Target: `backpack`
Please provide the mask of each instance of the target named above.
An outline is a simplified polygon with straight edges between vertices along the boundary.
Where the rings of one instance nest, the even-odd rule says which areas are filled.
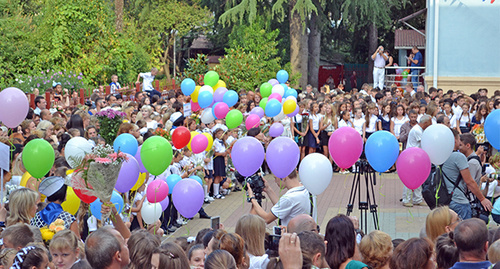
[[[462,179],[460,175],[455,182],[451,181],[442,171],[442,165],[438,166],[432,165],[431,171],[427,179],[422,186],[422,195],[427,204],[431,210],[438,206],[449,205],[451,201],[454,192],[458,185]],[[454,184],[454,187],[451,193],[448,192],[445,182],[445,178]]]

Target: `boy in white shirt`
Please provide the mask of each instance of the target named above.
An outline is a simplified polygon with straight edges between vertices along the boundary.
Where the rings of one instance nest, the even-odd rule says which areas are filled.
[[[153,67],[150,72],[143,73],[139,73],[137,79],[136,83],[140,83],[140,79],[142,76],[143,80],[143,91],[147,93],[152,97],[153,95],[157,95],[160,99],[161,93],[155,89],[154,88],[152,84],[157,73],[159,73],[157,69]]]

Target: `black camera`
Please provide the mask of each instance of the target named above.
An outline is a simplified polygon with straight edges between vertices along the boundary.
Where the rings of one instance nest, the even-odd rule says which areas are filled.
[[[263,195],[263,191],[265,187],[265,184],[261,176],[257,173],[245,178],[240,174],[237,171],[235,174],[236,179],[240,182],[245,182],[246,184],[245,183],[243,187],[246,191],[247,189],[247,184],[250,186],[254,194],[256,200],[260,205],[265,196]]]

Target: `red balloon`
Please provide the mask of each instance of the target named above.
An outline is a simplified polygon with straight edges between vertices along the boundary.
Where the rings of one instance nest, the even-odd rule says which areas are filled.
[[[81,201],[89,204],[93,202],[97,199],[97,197],[83,194],[81,190],[79,189],[73,188],[74,191],[78,198],[79,197]]]
[[[189,141],[190,143],[191,136],[190,132],[186,127],[180,126],[175,129],[172,135],[172,140],[173,144],[176,149],[181,149],[188,145]]]

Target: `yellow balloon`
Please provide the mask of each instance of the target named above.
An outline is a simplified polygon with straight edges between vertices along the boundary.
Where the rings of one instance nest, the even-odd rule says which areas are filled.
[[[296,108],[296,102],[292,99],[288,99],[290,100],[286,100],[283,104],[283,113],[286,114],[290,114],[294,112]]]
[[[32,176],[28,173],[30,172],[25,172],[22,177],[21,179],[20,186],[25,187],[26,187],[26,185],[28,181],[31,177]]]
[[[69,169],[66,171],[66,175],[69,175],[73,173],[74,171],[74,169]]]
[[[211,135],[208,133],[202,133],[203,135],[207,137],[208,141],[208,144],[206,149],[205,150],[205,151],[209,151],[212,148],[213,144],[213,139],[212,135]]]
[[[191,133],[191,137],[189,142],[187,146],[190,151],[192,151],[191,146],[191,142],[194,137],[195,136],[199,134],[199,133],[195,131],[193,131],[189,132]]]
[[[193,102],[198,102],[198,97],[199,91],[201,87],[202,86],[197,85],[195,88],[194,92],[190,95]]]
[[[75,193],[73,189],[73,188],[68,186],[67,188],[67,192],[66,199],[61,205],[64,211],[65,211],[73,215],[75,215],[77,212],[79,208],[81,201]]]
[[[222,87],[226,88],[226,83],[224,81],[220,80],[219,80],[217,84],[212,88],[215,90],[219,89],[217,88],[222,88]]]
[[[137,181],[133,187],[132,186],[131,191],[136,191],[145,181],[146,177],[146,173],[140,173],[139,177]]]

